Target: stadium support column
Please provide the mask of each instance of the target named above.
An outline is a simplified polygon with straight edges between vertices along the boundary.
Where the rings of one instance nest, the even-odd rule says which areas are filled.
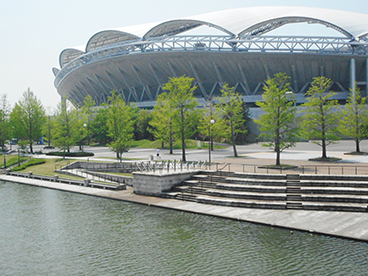
[[[350,87],[353,94],[354,100],[355,98],[355,90],[356,74],[356,65],[355,60],[353,57],[350,61]]]

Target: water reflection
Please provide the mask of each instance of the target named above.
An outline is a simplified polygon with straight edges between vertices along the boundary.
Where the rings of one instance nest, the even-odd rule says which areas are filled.
[[[75,194],[16,184],[0,182],[0,275],[7,275],[201,275],[360,275],[364,275],[368,268],[366,260],[368,245],[364,243],[294,231],[292,236],[289,231],[241,222],[139,205]]]

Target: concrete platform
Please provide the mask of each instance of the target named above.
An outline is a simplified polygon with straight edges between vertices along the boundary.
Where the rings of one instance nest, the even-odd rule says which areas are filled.
[[[291,210],[253,209],[230,207],[209,205],[192,202],[137,195],[133,193],[132,187],[122,191],[113,191],[87,187],[30,179],[4,175],[0,175],[0,180],[47,188],[88,195],[95,196],[158,207],[200,214],[261,224],[321,234],[323,234],[368,242],[368,213],[311,211]]]

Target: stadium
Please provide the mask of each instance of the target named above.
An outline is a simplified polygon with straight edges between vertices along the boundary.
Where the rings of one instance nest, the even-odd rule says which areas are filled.
[[[256,102],[262,99],[263,87],[266,79],[279,72],[284,72],[291,77],[290,91],[294,93],[298,105],[304,102],[304,94],[308,89],[314,77],[325,76],[331,79],[333,83],[330,89],[338,93],[335,97],[342,105],[348,97],[349,89],[356,82],[365,96],[368,90],[368,15],[364,14],[328,9],[297,7],[275,7],[253,7],[215,12],[196,16],[102,31],[93,34],[85,46],[65,49],[61,53],[59,58],[60,68],[53,68],[55,79],[54,84],[61,97],[70,99],[75,105],[82,105],[86,96],[90,94],[98,105],[106,102],[112,90],[117,90],[127,102],[135,102],[139,107],[148,109],[154,106],[158,95],[163,92],[162,87],[170,78],[185,75],[194,78],[198,87],[195,93],[200,105],[206,99],[217,97],[224,82],[230,83],[251,108]],[[293,28],[295,34],[289,35],[288,26]]]

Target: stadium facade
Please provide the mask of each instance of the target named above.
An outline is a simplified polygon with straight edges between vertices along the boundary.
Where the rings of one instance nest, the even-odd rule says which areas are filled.
[[[98,105],[106,102],[112,90],[117,90],[127,102],[136,102],[139,107],[151,108],[169,77],[185,75],[193,77],[198,87],[195,94],[201,104],[204,99],[218,96],[223,83],[227,82],[243,95],[244,100],[251,106],[262,97],[264,81],[278,72],[284,72],[292,78],[290,90],[294,92],[298,103],[304,102],[304,94],[308,89],[314,77],[325,76],[332,80],[333,84],[330,89],[339,93],[335,96],[343,103],[348,96],[349,90],[357,82],[363,92],[368,93],[368,15],[343,11],[314,8],[292,7],[253,7],[233,10],[228,10],[162,22],[101,31],[93,35],[84,47],[66,49],[61,52],[59,60],[61,69],[53,68],[56,88],[61,97],[70,99],[78,105],[82,104],[86,96],[91,95]],[[288,24],[297,24],[294,28],[299,29],[300,23],[321,25],[333,29],[334,35],[325,36],[303,35],[302,28],[299,35],[269,35],[275,30]]]

